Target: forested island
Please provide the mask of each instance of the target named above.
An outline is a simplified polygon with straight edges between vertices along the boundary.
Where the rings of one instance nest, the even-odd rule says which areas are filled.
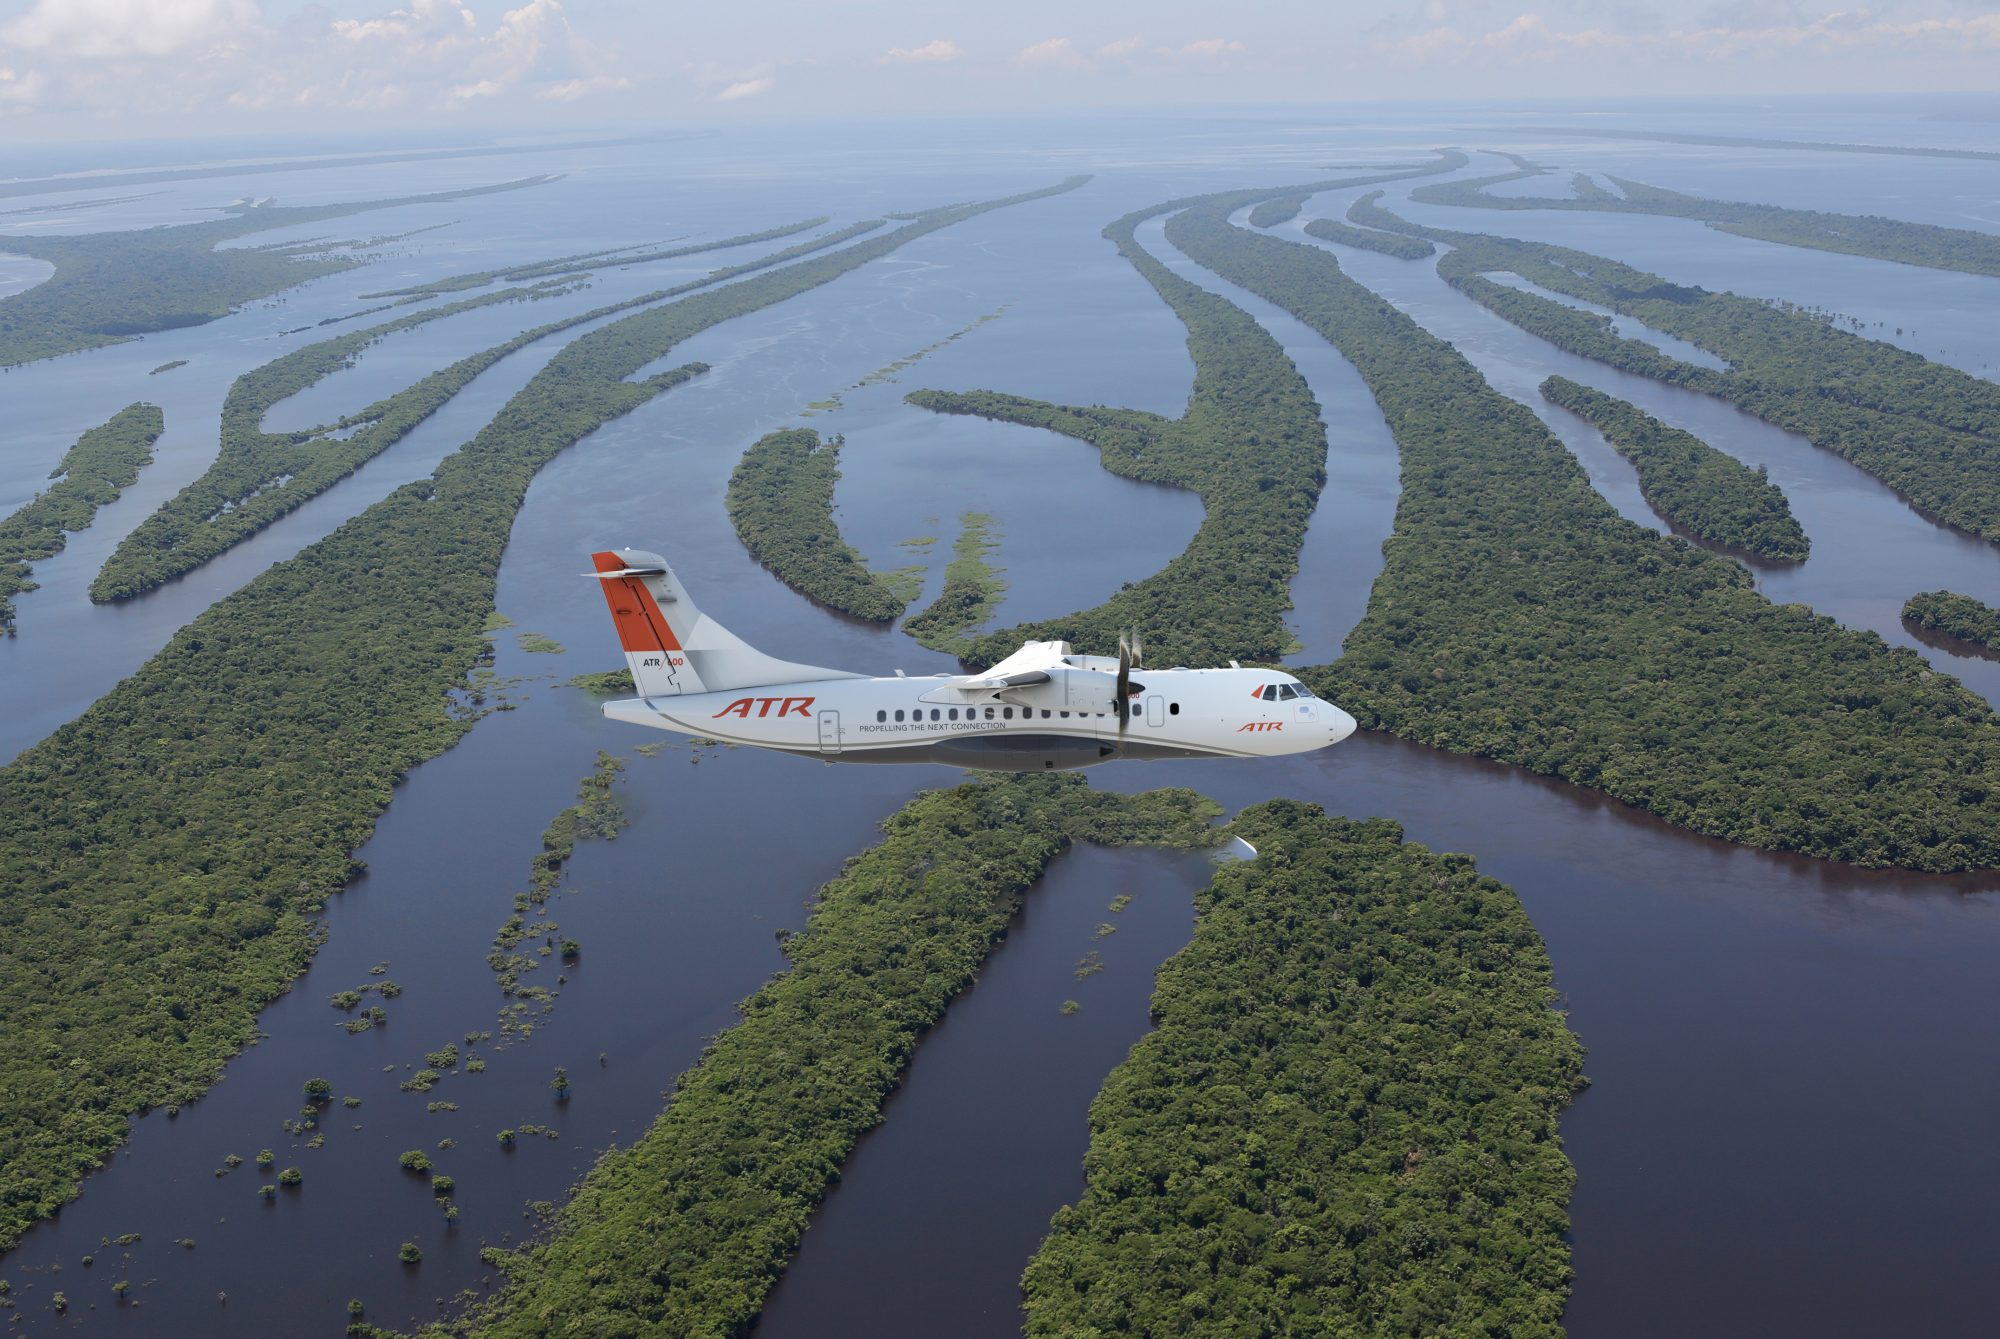
[[[1546,243],[1430,228],[1408,222],[1372,203],[1357,202],[1350,219],[1447,243],[1454,248],[1439,261],[1438,273],[1467,295],[1525,330],[1578,355],[1715,396],[1841,456],[1885,482],[1927,515],[2000,543],[2000,386],[1881,342],[1861,338],[1797,309],[1668,281],[1603,256]],[[1728,371],[1709,370],[1670,357],[1648,343],[1619,337],[1599,316],[1483,277],[1509,271],[1537,287],[1614,310],[1707,350],[1728,364]]]
[[[381,209],[451,201],[543,184],[555,178],[539,176],[489,186],[398,198],[317,206],[229,206],[224,218],[172,227],[63,235],[9,235],[6,249],[50,262],[56,270],[45,282],[0,300],[0,368],[115,343],[149,332],[206,323],[248,302],[314,279],[364,264],[352,254],[336,254],[324,241],[224,248],[218,244],[241,236]]]
[[[1581,1083],[1582,1050],[1555,1008],[1548,955],[1512,890],[1478,874],[1470,859],[1405,843],[1396,823],[1329,818],[1317,806],[1282,799],[1246,809],[1229,828],[1257,848],[1258,859],[1221,866],[1198,900],[1194,940],[1159,971],[1152,1009],[1156,1026],[1111,1074],[1092,1107],[1083,1197],[1060,1211],[1023,1277],[1028,1335],[1500,1335],[1559,1339],[1572,1274],[1566,1237],[1573,1171],[1558,1138],[1557,1117]]]
[[[1905,603],[1901,615],[1903,619],[1923,629],[1944,634],[2000,655],[2000,611],[1971,597],[1945,590],[1916,594]]]
[[[1592,187],[1570,198],[1533,195],[1494,195],[1488,186],[1544,174],[1547,169],[1515,159],[1518,170],[1488,177],[1432,184],[1412,190],[1410,199],[1416,202],[1502,210],[1578,210],[1659,215],[1697,220],[1724,232],[1776,243],[1966,273],[2000,276],[2000,238],[1989,232],[1924,224],[1874,215],[1850,215],[1769,205],[1708,199],[1606,174],[1622,195]]]
[[[770,433],[749,447],[733,472],[726,495],[727,510],[739,538],[754,557],[794,589],[826,607],[876,622],[892,622],[909,602],[885,577],[866,568],[859,554],[842,540],[832,513],[841,438],[823,443],[812,429],[787,429]]]
[[[465,273],[426,283],[362,294],[363,299],[394,298],[413,300],[484,286],[496,282],[521,283],[588,273],[591,269],[657,262],[729,247],[775,240],[805,232],[829,222],[829,215],[820,215],[795,223],[712,241],[694,243],[682,246],[612,248],[558,257],[514,267]]]
[[[1205,519],[1186,549],[1160,572],[1128,586],[1094,609],[974,637],[957,652],[968,664],[995,664],[1027,640],[1067,640],[1086,650],[1108,652],[1125,632],[1136,627],[1161,663],[1210,664],[1233,658],[1276,661],[1289,638],[1283,622],[1300,544],[1324,478],[1325,435],[1312,394],[1275,339],[1242,309],[1174,274],[1138,245],[1133,231],[1146,215],[1133,215],[1111,224],[1105,233],[1186,325],[1196,375],[1186,414],[1175,420],[1137,410],[1053,405],[992,392],[917,391],[905,398],[920,407],[1048,428],[1092,444],[1105,468],[1122,476],[1194,489],[1204,501]]]
[[[1309,196],[1305,193],[1298,193],[1266,200],[1254,206],[1247,216],[1248,224],[1260,228],[1271,228],[1293,220],[1302,210]]]
[[[968,985],[1049,862],[1074,841],[1199,847],[1216,842],[1218,805],[1188,791],[1157,791],[1131,797],[1093,790],[1074,776],[1012,776],[923,793],[887,821],[883,841],[855,857],[822,891],[806,928],[783,944],[791,966],[742,1004],[742,1020],[719,1036],[679,1081],[665,1111],[634,1145],[607,1153],[583,1181],[546,1239],[518,1252],[492,1256],[508,1278],[495,1295],[431,1334],[544,1335],[552,1315],[577,1334],[740,1335],[747,1332],[858,1137],[876,1123],[920,1039]]]
[[[1361,372],[1401,449],[1404,486],[1383,571],[1339,663],[1301,675],[1363,722],[1424,744],[1498,759],[1596,788],[1705,834],[1855,863],[1939,871],[2000,866],[2000,723],[1984,701],[1910,652],[1796,606],[1772,606],[1736,563],[1624,521],[1595,491],[1573,457],[1525,407],[1493,389],[1459,353],[1344,274],[1330,252],[1230,226],[1223,198],[1170,219],[1168,240],[1222,276],[1284,307],[1326,337]]]
[[[1406,260],[1422,260],[1434,254],[1435,248],[1429,241],[1412,236],[1357,227],[1330,219],[1316,219],[1306,224],[1304,232],[1317,239],[1368,250]],[[1382,195],[1379,191],[1363,198],[1372,201]]]
[[[197,567],[305,504],[407,435],[497,361],[549,336],[605,317],[670,299],[720,280],[758,271],[838,244],[880,226],[873,219],[712,273],[702,278],[544,323],[464,358],[332,424],[294,432],[265,432],[262,420],[274,405],[353,363],[368,346],[394,333],[482,306],[556,296],[571,291],[559,280],[500,290],[436,307],[295,350],[236,379],[224,404],[220,450],[210,468],[123,539],[90,586],[93,600],[112,601],[140,594]],[[746,238],[724,238],[689,251],[742,245]]]
[[[164,429],[164,414],[157,406],[135,402],[105,423],[85,432],[65,454],[49,477],[57,482],[0,522],[0,629],[13,636],[16,611],[10,597],[35,588],[30,563],[54,555],[64,549],[67,534],[88,528],[100,507],[118,497],[152,458],[153,445]]]
[[[1791,513],[1786,497],[1761,468],[1753,469],[1688,432],[1660,422],[1631,404],[1561,376],[1550,376],[1539,388],[1545,398],[1590,422],[1613,448],[1635,466],[1642,494],[1663,516],[1700,539],[1776,561],[1803,562],[1810,551],[1810,541]]]
[[[695,363],[628,381],[698,332],[817,287],[954,222],[1080,186],[1075,177],[1048,189],[935,211],[852,246],[627,316],[570,342],[463,448],[328,535],[204,610],[151,659],[80,716],[0,770],[0,861],[9,871],[9,895],[0,906],[0,1088],[13,1096],[0,1135],[0,1250],[74,1196],[80,1179],[124,1140],[130,1117],[154,1106],[195,1100],[253,1033],[258,1012],[284,991],[309,959],[314,939],[307,916],[357,873],[354,857],[401,776],[459,739],[471,717],[446,708],[485,649],[485,626],[512,520],[536,471],[573,442],[700,372]]]

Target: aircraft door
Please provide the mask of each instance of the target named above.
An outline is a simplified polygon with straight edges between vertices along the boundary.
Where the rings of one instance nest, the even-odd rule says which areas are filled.
[[[841,751],[841,737],[839,714],[836,710],[820,710],[817,714],[818,737],[819,749],[825,756],[837,756]]]
[[[1165,723],[1165,705],[1163,696],[1159,694],[1152,694],[1147,697],[1146,708],[1146,719],[1149,726],[1155,728],[1162,727]]]

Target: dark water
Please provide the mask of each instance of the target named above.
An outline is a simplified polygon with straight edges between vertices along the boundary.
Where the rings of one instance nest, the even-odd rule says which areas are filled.
[[[1192,928],[1192,893],[1211,873],[1206,855],[1082,847],[1062,856],[971,990],[923,1044],[878,1130],[863,1138],[811,1227],[799,1256],[772,1296],[756,1332],[761,1336],[1018,1335],[1018,1273],[1044,1234],[1051,1211],[1080,1194],[1089,1105],[1104,1075],[1146,1031],[1154,968],[1186,943]],[[1108,907],[1120,895],[1132,898],[1121,912]]]
[[[717,369],[602,430],[542,471],[514,530],[498,593],[501,611],[570,649],[543,656],[497,641],[513,705],[407,780],[363,855],[371,871],[327,911],[327,947],[211,1094],[172,1120],[155,1111],[77,1202],[0,1261],[26,1332],[337,1333],[354,1295],[377,1323],[409,1324],[482,1275],[476,1248],[531,1232],[527,1201],[558,1199],[600,1148],[635,1137],[738,1000],[783,963],[773,936],[912,791],[956,779],[945,768],[847,769],[738,751],[633,753],[645,741],[552,680],[617,663],[581,555],[611,542],[667,551],[706,610],[775,655],[859,669],[946,667],[908,639],[820,612],[748,560],[729,532],[720,495],[741,448],[770,428],[801,423],[850,435],[838,503],[853,541],[880,567],[914,561],[897,541],[934,532],[932,590],[961,510],[996,514],[1013,619],[1081,604],[1158,565],[1200,519],[1190,496],[1109,477],[1075,442],[931,416],[899,402],[915,386],[984,386],[1052,400],[1180,411],[1190,374],[1179,324],[1097,232],[1125,210],[1186,191],[1300,178],[1345,155],[1465,141],[1463,109],[1304,131],[1284,119],[1035,125],[623,148],[566,156],[560,187],[346,221],[345,236],[461,219],[385,262],[215,323],[0,376],[0,408],[18,428],[0,462],[0,498],[25,498],[79,431],[137,397],[168,409],[160,459],[60,557],[40,563],[16,639],[0,645],[0,742],[9,756],[85,706],[203,606],[430,464],[473,431],[552,349],[536,348],[496,367],[408,441],[237,553],[130,607],[92,608],[80,592],[117,538],[206,464],[229,378],[295,344],[275,332],[359,306],[359,292],[463,270],[705,229],[715,236],[830,211],[841,219],[1036,185],[1070,169],[1100,172],[1086,190],[957,226],[780,307],[716,328],[674,352]],[[1705,842],[1579,790],[1377,737],[1301,760],[1122,767],[1094,775],[1099,785],[1191,784],[1234,806],[1291,793],[1352,815],[1383,814],[1515,885],[1545,938],[1594,1082],[1563,1126],[1577,1169],[1575,1335],[1985,1333],[2000,1161],[1991,1137],[2000,1070],[1992,976],[2000,914],[1986,882],[1862,873]],[[1007,1300],[1047,1215],[1079,1186],[1084,1104],[1142,1026],[1151,966],[1186,935],[1186,871],[1158,853],[1083,851],[1064,858],[982,980],[922,1050],[884,1126],[864,1143],[772,1306],[771,1333],[861,1332],[878,1304],[876,1333],[1007,1332]],[[1819,547],[1797,572],[1758,574],[1766,590],[1899,640],[1900,599],[1939,584],[2000,600],[1991,548],[1935,528],[1860,471],[1715,403],[1568,360],[1449,291],[1429,267],[1340,251],[1342,262],[1532,405],[1542,376],[1561,370],[1769,467]],[[1969,361],[1990,341],[1985,281],[1750,243],[1676,220],[1436,209],[1434,222],[1571,241],[1691,281],[1900,317]],[[494,1026],[501,1003],[483,958],[547,822],[603,747],[628,757],[629,832],[581,849],[550,915],[584,950],[536,1033],[424,1095],[396,1091],[427,1050]],[[1359,612],[1395,499],[1381,418],[1349,367],[1265,305],[1252,309],[1295,354],[1333,430],[1329,477],[1294,591],[1302,660],[1327,657]],[[1691,150],[1564,143],[1556,160],[1734,197],[1823,203],[1809,158],[1750,179]],[[300,202],[464,184],[545,167],[511,158],[503,173],[478,163],[179,184],[157,202],[188,208],[254,193]],[[1875,159],[1906,217],[1940,218],[1981,188],[1961,165]],[[357,407],[415,369],[416,340],[386,344],[319,392],[326,407]],[[325,999],[383,963],[403,987],[385,1028],[350,1037]],[[1658,525],[1602,439],[1547,412],[1615,506]],[[311,1076],[364,1103],[334,1110],[317,1151],[281,1130]],[[215,1178],[224,1156],[269,1147],[307,1178],[266,1207],[251,1164]],[[457,1181],[455,1230],[395,1155],[421,1146]],[[851,390],[866,375],[1011,302],[1005,313],[880,386]],[[551,302],[484,313],[466,327],[503,335],[564,309]],[[1111,938],[1083,943],[1113,886],[1142,889]],[[529,1122],[561,1130],[502,1153],[492,1132]],[[1022,478],[1046,469],[1065,495],[1046,507]],[[1107,970],[1078,983],[1066,974],[1094,946]],[[1796,138],[1868,137],[1838,118]],[[1927,653],[1992,696],[1973,662]],[[128,1264],[98,1239],[141,1231]],[[109,1285],[124,1276],[141,1306],[115,1310]],[[575,1097],[559,1106],[546,1085],[566,1065]],[[1014,1125],[977,1123],[1022,1097]],[[425,1251],[414,1270],[394,1260],[405,1239]],[[841,409],[798,417],[837,391]]]

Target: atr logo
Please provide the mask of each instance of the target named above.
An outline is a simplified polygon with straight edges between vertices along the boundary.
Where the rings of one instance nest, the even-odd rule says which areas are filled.
[[[762,698],[744,698],[735,700],[711,718],[732,717],[749,719],[754,705],[756,717],[796,715],[810,718],[815,697],[766,697]]]
[[[1257,732],[1280,731],[1284,728],[1284,721],[1254,721],[1240,726],[1238,732]]]

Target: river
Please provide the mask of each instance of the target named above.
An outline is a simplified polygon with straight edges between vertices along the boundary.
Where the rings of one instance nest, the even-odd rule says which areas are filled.
[[[601,1148],[634,1138],[737,1001],[783,965],[775,934],[802,924],[811,894],[913,790],[955,780],[947,768],[849,768],[673,743],[653,758],[560,679],[617,662],[582,556],[609,543],[666,551],[705,610],[771,653],[828,665],[933,672],[947,663],[901,635],[820,611],[751,562],[729,532],[720,497],[740,449],[776,426],[846,433],[838,506],[853,541],[877,567],[929,562],[932,592],[963,510],[995,515],[1011,621],[1087,603],[1160,565],[1199,523],[1198,500],[1105,474],[1087,446],[1048,433],[931,415],[900,403],[907,389],[973,387],[1178,413],[1191,371],[1178,322],[1097,233],[1108,218],[1177,193],[1314,176],[1313,165],[1464,140],[1462,110],[1300,131],[1284,117],[967,128],[785,141],[776,135],[565,154],[564,184],[406,213],[456,223],[381,265],[311,283],[275,306],[0,377],[0,408],[27,426],[0,470],[0,496],[23,496],[79,431],[138,397],[167,405],[161,459],[38,577],[0,654],[6,755],[36,740],[142,661],[188,617],[463,441],[553,348],[528,351],[488,372],[425,428],[249,546],[130,606],[93,608],[80,593],[115,540],[205,465],[228,380],[298,342],[275,332],[358,308],[360,292],[494,264],[704,230],[718,236],[831,211],[836,222],[1098,171],[1085,190],[954,226],[796,300],[709,331],[674,352],[716,370],[594,434],[535,480],[500,574],[499,609],[569,649],[540,655],[496,639],[509,706],[406,780],[362,856],[370,871],[326,911],[327,946],[210,1095],[171,1118],[154,1111],[79,1200],[0,1260],[26,1333],[337,1334],[353,1296],[378,1324],[411,1324],[484,1275],[478,1245],[520,1240]],[[1518,890],[1548,946],[1593,1082],[1563,1122],[1577,1177],[1572,1335],[1980,1333],[2000,1166],[1990,1135],[2000,1086],[1997,881],[1858,872],[1699,839],[1587,791],[1365,735],[1318,756],[1251,763],[1123,765],[1091,774],[1099,786],[1193,785],[1234,807],[1282,794],[1402,822],[1414,840],[1467,853]],[[1151,967],[1186,938],[1193,863],[1160,852],[1082,850],[1062,857],[980,982],[920,1050],[883,1126],[864,1140],[772,1304],[766,1334],[1016,1333],[1007,1298],[1046,1217],[1080,1189],[1085,1109],[1105,1070],[1143,1030]],[[1763,589],[1907,643],[1894,610],[1909,592],[1943,586],[2000,599],[1992,548],[1934,527],[1857,469],[1719,404],[1566,357],[1471,305],[1419,264],[1337,250],[1342,262],[1550,420],[1621,512],[1657,526],[1620,458],[1533,390],[1550,371],[1604,387],[1772,472],[1817,546],[1803,567],[1757,573]],[[1332,431],[1329,475],[1295,587],[1301,664],[1327,658],[1360,612],[1395,502],[1393,444],[1353,370],[1269,304],[1246,303],[1300,362]],[[549,819],[604,748],[627,758],[628,832],[580,847],[548,916],[583,947],[532,1038],[502,1047],[487,950]],[[1425,221],[1571,241],[1694,283],[1755,274],[1768,247],[1671,219],[1434,209]],[[544,170],[527,159],[176,184],[174,199],[384,195]],[[1944,348],[1979,351],[1982,280],[1925,273],[1879,300]],[[1528,149],[1541,159],[1690,188],[1705,150],[1570,142]],[[1780,248],[1801,300],[1861,313],[1879,263]],[[422,335],[373,352],[296,409],[354,409],[410,373]],[[401,986],[384,1027],[350,1037],[326,999],[382,965]],[[1951,209],[1965,165],[1877,159],[1926,220]],[[362,1104],[331,1109],[319,1150],[282,1130],[312,1076]],[[490,1060],[419,1095],[397,1086],[448,1040]],[[593,293],[480,314],[495,337],[609,298]],[[457,1180],[455,1228],[396,1155],[420,1147]],[[213,1174],[267,1146],[306,1180],[264,1205],[255,1163]],[[1825,206],[1785,156],[1757,198]],[[1004,313],[877,385],[856,382],[1003,307]],[[1992,664],[1926,652],[1992,699]],[[529,1123],[560,1130],[501,1150],[493,1134]],[[372,236],[395,228],[371,215],[343,221],[341,235]],[[1075,964],[1096,948],[1106,970],[1078,982]],[[565,1104],[547,1086],[557,1064],[575,1085]],[[115,1279],[130,1278],[137,1307],[112,1304]],[[1917,123],[1878,136],[1923,142]]]

